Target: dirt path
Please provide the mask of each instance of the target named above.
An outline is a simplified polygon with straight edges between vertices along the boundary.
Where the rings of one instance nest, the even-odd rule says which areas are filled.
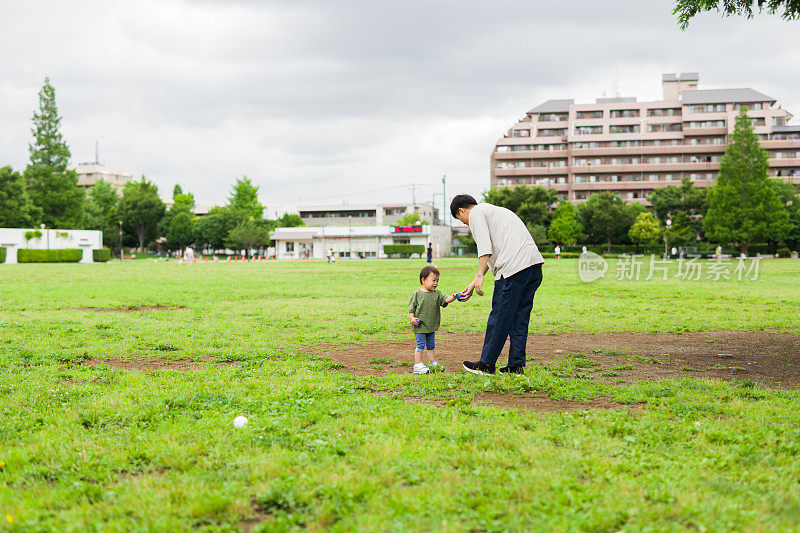
[[[610,383],[617,383],[640,379],[661,379],[693,377],[752,380],[774,388],[800,388],[800,335],[762,332],[711,331],[674,334],[614,333],[590,334],[572,333],[556,335],[531,335],[527,343],[528,363],[554,365],[570,354],[579,352],[599,362],[599,366],[587,370],[594,379]],[[413,361],[413,339],[410,335],[402,340],[384,341],[354,346],[328,345],[310,347],[309,351],[328,356],[344,365],[347,371],[362,375],[380,375],[412,371],[409,362]],[[437,333],[436,358],[445,365],[447,372],[460,372],[462,360],[478,360],[483,340],[483,334]],[[506,364],[508,350],[507,344],[498,363]],[[719,357],[724,353],[731,357]]]

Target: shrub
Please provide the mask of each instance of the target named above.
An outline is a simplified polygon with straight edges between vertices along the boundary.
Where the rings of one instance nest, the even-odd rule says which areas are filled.
[[[0,263],[4,263],[6,258],[6,248],[4,247],[0,247]]]
[[[784,257],[786,258],[790,257],[790,250],[786,247],[782,247],[777,250],[777,254],[778,253],[780,257]]]
[[[582,255],[580,253],[570,252],[563,252],[560,254],[561,258],[578,258]],[[542,258],[554,258],[556,257],[555,253],[549,252],[541,252]]]
[[[38,239],[42,237],[42,232],[38,230],[34,230],[30,231],[26,231],[24,236],[26,241],[29,241],[33,239]]]
[[[107,248],[103,248],[101,249],[97,249],[93,250],[93,260],[96,262],[107,262],[110,260],[111,254],[110,250]]]
[[[407,257],[415,253],[421,254],[425,253],[425,245],[397,244],[389,244],[383,246],[384,253],[388,255],[402,255]]]
[[[52,249],[48,250],[32,249],[20,249],[18,252],[18,263],[50,263],[79,262],[83,254],[81,249]]]

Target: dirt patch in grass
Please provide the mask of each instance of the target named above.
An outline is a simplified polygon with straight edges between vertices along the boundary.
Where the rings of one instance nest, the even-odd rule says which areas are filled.
[[[546,412],[559,411],[588,410],[600,410],[625,408],[631,411],[641,411],[641,406],[637,404],[624,404],[605,398],[597,398],[586,401],[553,400],[547,397],[526,396],[510,393],[483,393],[476,398],[477,401],[501,408],[533,410]]]
[[[178,305],[162,306],[158,306],[132,306],[108,308],[87,307],[73,308],[69,308],[67,309],[101,313],[106,312],[118,312],[122,313],[135,312],[160,311],[166,311],[184,310],[188,308]]]
[[[211,359],[191,360],[187,359],[177,360],[153,358],[120,359],[110,358],[106,359],[96,358],[85,360],[84,364],[89,365],[107,365],[116,368],[131,370],[145,371],[164,370],[179,370],[183,371],[203,369],[213,365],[225,364]]]
[[[575,354],[583,354],[583,361],[592,363],[580,369],[582,375],[606,383],[622,383],[643,379],[699,378],[703,377],[727,380],[752,380],[774,388],[800,388],[800,335],[768,332],[710,331],[683,333],[607,333],[595,334],[573,333],[554,335],[530,335],[527,344],[528,365],[538,364],[556,368]],[[325,345],[309,348],[314,353],[327,356],[344,366],[344,370],[361,375],[380,375],[411,372],[411,368],[398,363],[413,361],[414,338],[409,334],[407,338],[351,346]],[[462,371],[462,360],[479,360],[483,339],[483,334],[451,333],[437,333],[436,357],[449,373]],[[498,367],[506,364],[508,349],[508,343],[498,361]],[[375,364],[390,359],[396,362],[389,364]],[[731,357],[719,357],[722,353]]]
[[[536,396],[526,396],[508,392],[504,393],[486,392],[476,395],[474,402],[478,404],[489,405],[499,408],[529,410],[548,412],[583,410],[627,409],[632,412],[638,412],[642,409],[640,404],[624,404],[605,398],[600,398],[584,401],[553,400],[548,397]],[[426,398],[415,396],[399,396],[405,403],[412,404],[443,406],[448,405],[448,400],[440,398]],[[395,395],[396,391],[374,391],[375,396],[390,397]]]

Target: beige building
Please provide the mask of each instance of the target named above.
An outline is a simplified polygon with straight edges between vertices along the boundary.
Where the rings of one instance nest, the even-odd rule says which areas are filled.
[[[88,189],[102,179],[111,184],[120,194],[126,183],[133,180],[132,174],[119,169],[107,167],[96,163],[83,163],[70,168],[75,171],[78,176],[78,187]]]
[[[718,174],[719,164],[733,130],[736,115],[746,105],[756,133],[769,154],[769,175],[800,183],[800,126],[787,124],[792,114],[776,105],[776,99],[749,88],[703,90],[698,88],[699,76],[695,73],[662,75],[663,100],[639,103],[635,98],[598,98],[594,104],[577,104],[572,100],[550,100],[531,110],[498,141],[491,156],[491,187],[526,185],[539,185],[554,188],[562,199],[578,202],[597,191],[610,190],[618,192],[628,200],[647,204],[646,195],[654,189],[677,184],[686,176],[701,188],[712,185]]]

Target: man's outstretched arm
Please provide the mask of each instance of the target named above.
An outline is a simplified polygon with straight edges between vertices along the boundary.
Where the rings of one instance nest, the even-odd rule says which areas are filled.
[[[463,302],[468,301],[474,291],[480,296],[485,295],[482,287],[484,279],[484,276],[488,270],[488,261],[490,257],[490,253],[479,257],[478,264],[478,272],[473,280],[462,293],[464,296]]]

